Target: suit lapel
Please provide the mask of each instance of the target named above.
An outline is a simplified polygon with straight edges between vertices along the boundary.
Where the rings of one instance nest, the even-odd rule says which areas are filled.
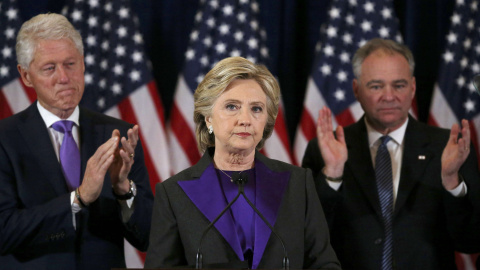
[[[402,208],[411,192],[423,174],[427,166],[435,154],[427,148],[430,140],[425,131],[423,131],[420,125],[417,121],[410,117],[404,139],[404,148],[398,193],[395,205],[394,216]]]
[[[350,172],[354,175],[354,179],[378,216],[382,217],[378,196],[375,176],[375,172],[373,166],[369,146],[367,129],[364,120],[363,116],[357,123],[353,124],[349,129],[345,130],[346,141],[349,155],[346,166],[350,167]]]
[[[256,154],[257,159],[255,163],[256,183],[256,206],[270,224],[274,226],[285,191],[291,174],[289,171],[283,172],[276,172],[267,167],[268,166],[260,161],[262,160],[269,161],[258,152]],[[268,242],[269,238],[276,236],[271,236],[271,230],[259,216],[257,215],[255,219],[255,239],[254,254],[251,268],[256,269],[262,258]]]
[[[206,168],[198,179],[187,180],[177,182],[180,186],[195,205],[211,223],[227,205],[223,192],[219,184],[217,175],[212,162]],[[223,237],[230,245],[241,261],[244,258],[240,243],[237,236],[233,219],[230,212],[226,212],[214,225],[216,229],[220,232]]]
[[[24,112],[26,113],[21,116],[22,120],[18,126],[19,131],[22,136],[24,141],[31,150],[31,152],[35,159],[33,162],[37,162],[39,167],[44,171],[45,177],[50,183],[55,193],[59,195],[68,192],[68,188],[61,167],[54,150],[50,136],[43,120],[38,111],[36,101]],[[36,184],[32,182],[32,186],[36,186]]]

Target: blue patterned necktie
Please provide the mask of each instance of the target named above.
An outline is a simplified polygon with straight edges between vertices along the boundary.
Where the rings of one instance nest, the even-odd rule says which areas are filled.
[[[60,149],[60,154],[59,152],[61,166],[68,185],[70,191],[75,190],[80,184],[80,170],[81,162],[79,150],[77,145],[72,135],[72,129],[74,122],[66,120],[61,120],[63,121],[58,121],[53,124],[52,128],[59,132],[64,133],[64,137]]]
[[[386,146],[391,137],[387,136],[380,137],[381,143],[377,151],[375,163],[375,172],[376,176],[377,190],[383,218],[385,235],[384,236],[382,259],[382,270],[389,270],[393,269],[393,240],[392,227],[393,205],[393,186],[392,165],[390,155]]]

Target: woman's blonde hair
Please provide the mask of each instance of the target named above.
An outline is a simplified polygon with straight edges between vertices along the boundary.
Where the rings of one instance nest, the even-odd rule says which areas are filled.
[[[260,85],[267,98],[267,102],[266,106],[268,116],[262,138],[255,149],[262,149],[266,139],[270,137],[273,131],[278,111],[278,107],[280,100],[280,89],[277,81],[265,66],[261,65],[255,64],[244,58],[240,57],[226,58],[219,62],[208,72],[203,80],[198,86],[194,94],[194,120],[196,127],[196,137],[199,150],[203,152],[209,147],[215,146],[215,139],[213,135],[208,133],[208,129],[206,125],[205,118],[211,116],[212,111],[214,104],[218,97],[222,95],[231,82],[238,79],[242,80],[253,79]]]

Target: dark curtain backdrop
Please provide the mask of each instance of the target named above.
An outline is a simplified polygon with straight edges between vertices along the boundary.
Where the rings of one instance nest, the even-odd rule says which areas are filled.
[[[262,24],[266,28],[271,59],[269,68],[279,79],[282,91],[290,139],[293,140],[302,109],[307,80],[315,55],[315,46],[319,37],[320,25],[327,19],[327,13],[331,0],[259,0]],[[152,63],[154,75],[161,95],[168,118],[178,75],[182,68],[184,60],[184,52],[188,44],[189,34],[193,26],[194,18],[199,0],[132,0],[132,9],[139,16],[141,30],[144,35],[146,50]],[[412,50],[416,59],[417,99],[419,110],[419,119],[426,123],[432,91],[437,76],[439,63],[455,0],[394,0],[395,10],[399,19],[404,41]],[[22,18],[26,20],[39,13],[52,12],[60,12],[66,0],[18,0]]]

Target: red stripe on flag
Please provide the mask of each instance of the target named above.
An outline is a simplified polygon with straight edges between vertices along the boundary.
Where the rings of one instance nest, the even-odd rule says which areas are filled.
[[[155,193],[155,185],[161,181],[155,169],[151,156],[149,149],[144,145],[143,149],[144,153],[144,159],[147,170],[149,175],[150,183],[151,188],[153,193]],[[118,104],[118,108],[122,119],[127,122],[134,124],[137,124],[136,116],[132,106],[129,98],[125,98],[123,101]],[[140,131],[139,136],[141,141],[145,141],[143,136]]]
[[[188,124],[182,116],[177,105],[175,101],[172,108],[171,121],[171,126],[172,130],[183,149],[184,152],[187,156],[191,164],[195,164],[200,158],[200,154],[197,150],[196,140],[194,136],[194,131],[191,131]]]
[[[305,108],[303,108],[300,125],[302,131],[307,141],[309,141],[315,137],[316,135],[316,125],[314,120],[309,113]]]
[[[0,119],[2,119],[11,116],[13,113],[11,108],[3,92],[4,91],[0,91]]]
[[[355,123],[355,120],[349,109],[347,109],[342,112],[336,115],[335,117],[338,124],[339,125],[343,127],[347,126],[351,124]]]

